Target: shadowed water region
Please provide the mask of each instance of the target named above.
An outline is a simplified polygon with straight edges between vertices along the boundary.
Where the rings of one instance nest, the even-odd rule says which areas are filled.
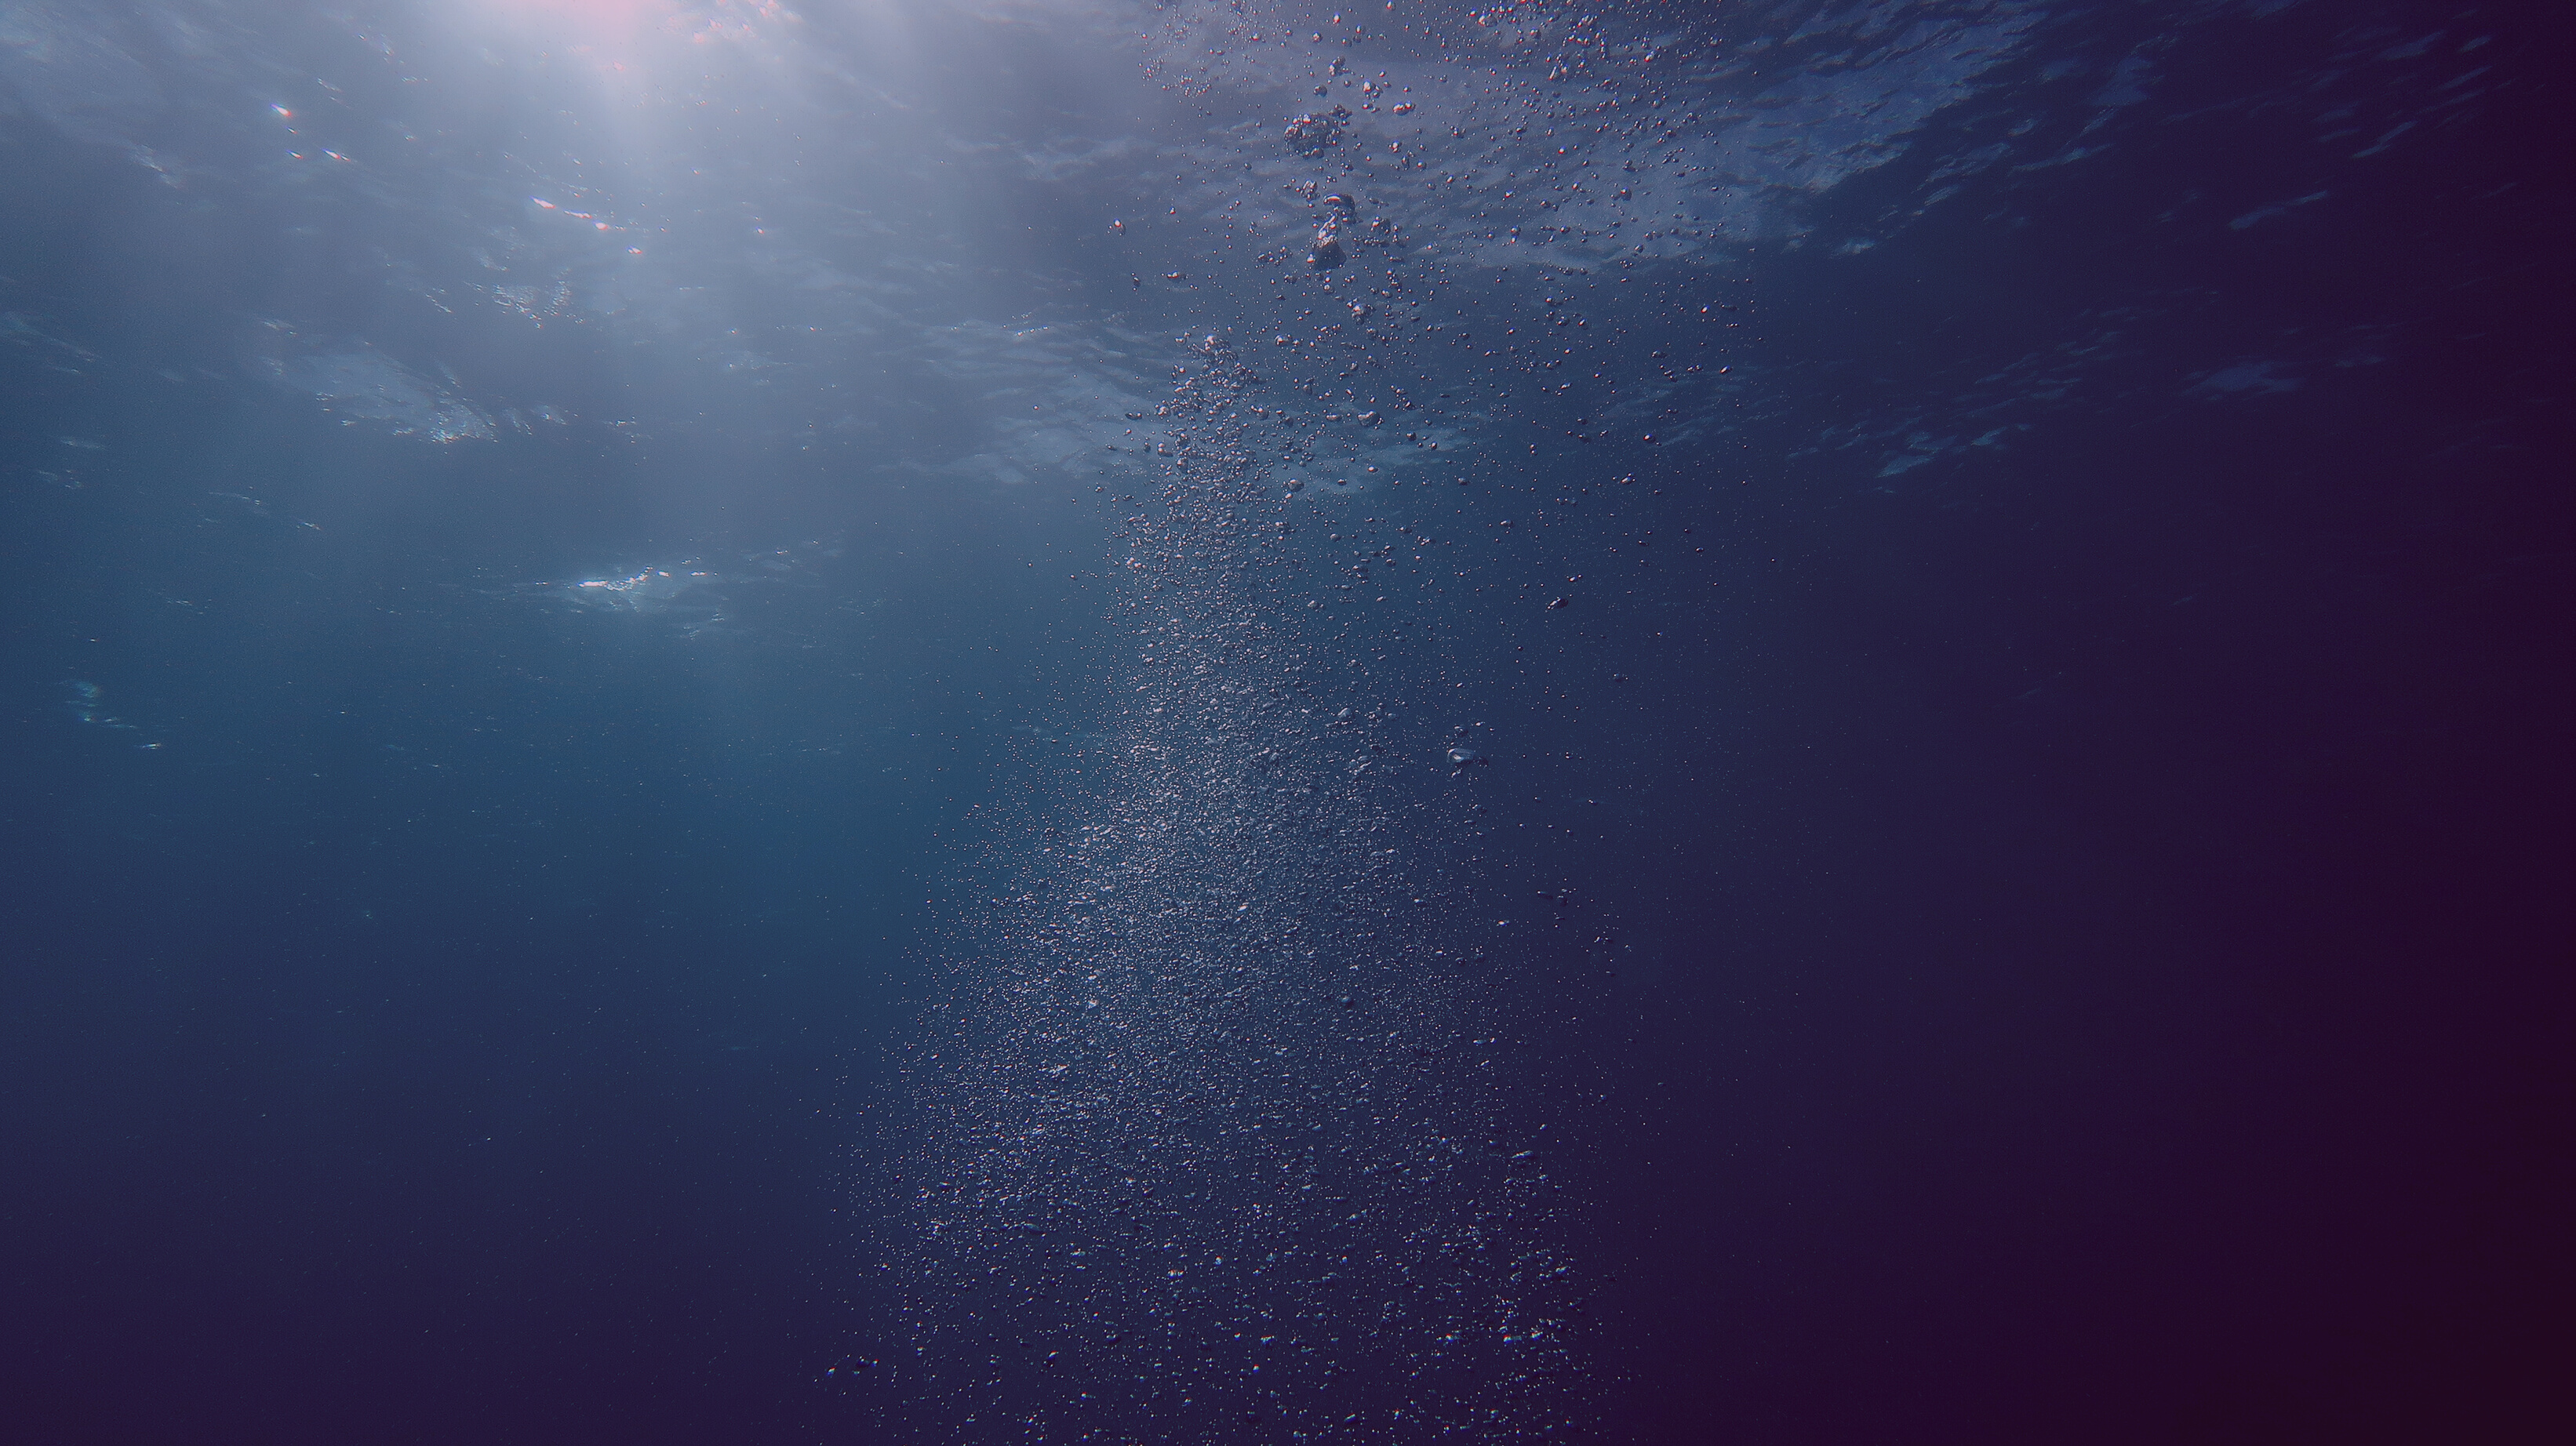
[[[2569,382],[2538,34],[2510,9],[2298,0],[1278,5],[1259,0],[0,1],[0,494],[8,509],[5,1044],[12,1286],[2,1394],[42,1441],[1765,1442],[2494,1439],[2541,1416],[2570,1189],[2545,888],[2563,866],[2561,416]]]

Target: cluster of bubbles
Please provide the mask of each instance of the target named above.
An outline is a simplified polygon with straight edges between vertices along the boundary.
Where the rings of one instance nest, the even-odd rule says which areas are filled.
[[[1414,521],[1391,537],[1299,538],[1300,517],[1390,504],[1425,475],[1522,491],[1512,463],[1465,449],[1449,410],[1510,405],[1440,390],[1529,377],[1556,393],[1573,366],[1636,364],[1623,310],[1595,331],[1569,287],[1613,292],[1621,279],[1562,254],[1471,296],[1451,286],[1479,269],[1453,245],[1409,281],[1406,235],[1346,157],[1285,189],[1311,209],[1311,240],[1264,244],[1252,287],[1307,287],[1308,324],[1240,318],[1184,342],[1146,443],[1119,449],[1135,487],[1110,565],[1113,634],[1134,646],[1093,736],[1047,757],[1059,787],[985,810],[993,846],[916,1038],[896,1063],[917,1104],[918,1127],[872,1169],[869,1194],[887,1203],[857,1302],[874,1317],[865,1342],[833,1365],[885,1439],[961,1441],[1487,1441],[1564,1438],[1592,1421],[1580,1215],[1557,1179],[1558,1137],[1529,1108],[1535,1063],[1518,1051],[1499,979],[1516,968],[1466,869],[1480,789],[1501,772],[1482,742],[1350,655],[1377,593],[1419,581],[1397,563],[1450,555]],[[1378,164],[1437,206],[1459,182],[1505,206],[1541,185],[1572,203],[1573,108],[1537,91],[1481,105],[1549,135],[1547,156],[1431,173],[1411,139]],[[1581,18],[1509,6],[1510,22],[1553,42],[1554,83],[1611,55],[1633,76],[1654,54]],[[1582,108],[1585,138],[1607,147],[1670,139],[1675,119],[1633,96]],[[1294,116],[1277,143],[1308,164],[1349,150],[1362,119],[1337,105]],[[1336,58],[1325,79],[1361,87],[1354,103],[1396,117],[1418,109]],[[1280,398],[1228,338],[1239,332],[1302,377]],[[1667,388],[1716,361],[1687,361],[1644,348]],[[1590,409],[1625,417],[1670,395],[1652,388]],[[1389,467],[1316,465],[1342,446]],[[1521,337],[1507,313],[1531,300],[1545,309]],[[1569,435],[1606,443],[1612,431],[1585,415]],[[1353,266],[1361,246],[1388,248],[1385,265]]]
[[[1325,112],[1300,114],[1289,122],[1285,131],[1285,140],[1290,149],[1309,159],[1320,156],[1339,141],[1352,115],[1346,107],[1337,105]]]
[[[881,1188],[900,1203],[875,1271],[889,1306],[875,1342],[831,1368],[866,1389],[889,1435],[973,1441],[1518,1439],[1564,1428],[1577,1408],[1580,1279],[1557,1251],[1565,1235],[1546,1126],[1517,1118],[1509,1097],[1519,1069],[1479,991],[1496,969],[1430,836],[1473,778],[1381,683],[1335,658],[1336,615],[1282,597],[1268,570],[1292,544],[1245,417],[1262,380],[1214,336],[1195,342],[1160,409],[1188,439],[1162,466],[1160,508],[1129,520],[1131,552],[1114,616],[1137,645],[1121,715],[1085,748],[1065,788],[998,818],[979,918],[960,942],[924,1034],[901,1061],[928,1125],[918,1149],[891,1162]]]

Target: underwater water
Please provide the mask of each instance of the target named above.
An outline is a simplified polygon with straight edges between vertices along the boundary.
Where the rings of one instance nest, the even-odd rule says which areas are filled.
[[[1293,5],[1112,0],[0,0],[0,498],[7,510],[0,761],[1,1415],[41,1442],[2096,1442],[2554,1439],[2576,1181],[2565,1135],[2569,326],[2545,19],[2528,7],[2295,0]]]

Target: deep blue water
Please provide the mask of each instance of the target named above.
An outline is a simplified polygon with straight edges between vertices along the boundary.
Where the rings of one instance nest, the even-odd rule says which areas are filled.
[[[1,1404],[10,1438],[39,1441],[2543,1441],[2566,1431],[2567,1047],[2568,206],[2544,19],[2525,7],[2301,2],[1289,7],[1192,3],[0,4],[0,728]]]

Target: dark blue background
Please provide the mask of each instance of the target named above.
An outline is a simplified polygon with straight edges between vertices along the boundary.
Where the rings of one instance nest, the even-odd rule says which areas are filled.
[[[1733,356],[1764,388],[1726,456],[1556,443],[1522,485],[1532,498],[1622,468],[1708,559],[1585,599],[1578,727],[1498,682],[1476,701],[1533,743],[1511,874],[1572,892],[1513,1002],[1561,1080],[1614,1122],[1581,1146],[1611,1440],[1784,1442],[2549,1440],[2562,1431],[2571,1195],[2565,970],[2568,577],[2566,196],[2541,159],[2564,130],[2539,79],[2250,232],[2223,222],[2310,186],[2306,123],[2230,105],[2333,44],[2342,16],[2209,23],[2162,59],[2168,86],[2110,159],[2035,180],[1993,176],[1857,257],[1806,248],[1757,258],[1758,331]],[[1001,726],[1077,716],[1104,582],[1007,566],[1067,514],[1053,488],[970,497],[874,480],[761,435],[637,448],[581,430],[494,459],[349,429],[250,382],[167,393],[60,372],[23,346],[0,357],[0,437],[10,449],[0,790],[5,1408],[29,1440],[844,1440],[852,1427],[816,1374],[847,1349],[854,1204],[839,1185],[888,1108],[879,1063],[975,842],[970,804],[1038,787]],[[116,355],[220,354],[190,334],[259,290],[251,240],[164,254],[166,189],[21,119],[8,130],[6,211],[0,277]],[[761,602],[764,641],[716,651],[527,606],[519,589],[594,559],[838,538],[814,592]],[[1811,440],[1851,413],[1936,412],[2087,316],[2127,318],[2078,398],[2003,452],[1873,485]],[[1856,178],[1818,204],[1816,234],[1863,228],[1918,188],[1930,156]],[[2187,386],[2214,357],[2305,356],[2297,391],[2212,398]],[[63,434],[112,437],[115,483],[72,491],[35,480]],[[1499,678],[1533,625],[1518,617],[1450,658]],[[93,680],[130,734],[70,720],[68,679]],[[2152,36],[2158,18],[2111,6],[2053,24]],[[208,499],[253,472],[267,513]],[[882,740],[866,757],[813,750],[855,728]],[[743,479],[715,500],[689,487],[708,468]]]

